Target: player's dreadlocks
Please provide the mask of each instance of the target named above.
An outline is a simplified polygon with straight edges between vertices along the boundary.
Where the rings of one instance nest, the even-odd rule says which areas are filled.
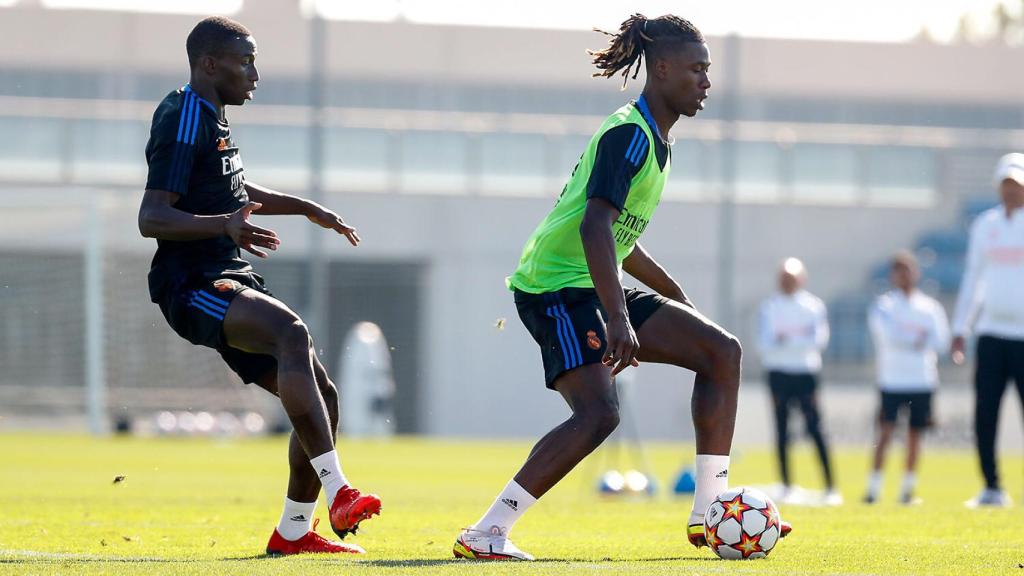
[[[608,48],[595,51],[587,50],[593,58],[593,63],[600,71],[592,75],[596,77],[610,77],[622,71],[624,90],[629,77],[629,72],[633,69],[632,79],[637,77],[645,53],[648,61],[685,42],[705,42],[702,33],[689,21],[674,15],[664,15],[654,19],[650,19],[636,12],[620,25],[619,33],[615,34],[595,28],[595,30],[611,37]]]
[[[193,69],[202,55],[220,55],[224,44],[236,38],[245,38],[251,35],[248,29],[237,21],[221,16],[212,16],[200,21],[189,34],[186,41],[186,49],[190,66]]]

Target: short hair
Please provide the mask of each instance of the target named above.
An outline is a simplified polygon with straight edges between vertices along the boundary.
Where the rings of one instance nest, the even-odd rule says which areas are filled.
[[[204,55],[220,55],[226,43],[237,38],[244,38],[251,35],[248,29],[240,23],[229,18],[221,16],[211,16],[200,21],[192,30],[186,39],[186,48],[190,68],[194,68],[198,62],[199,58]]]
[[[705,39],[699,29],[688,20],[674,15],[664,15],[650,20],[642,14],[636,13],[621,24],[618,33],[611,33],[595,28],[594,30],[611,37],[607,48],[596,51],[587,50],[593,58],[593,63],[600,71],[592,75],[596,77],[611,77],[621,71],[624,89],[629,78],[629,72],[633,69],[632,79],[638,75],[645,54],[649,62],[654,58],[660,57],[668,51],[689,42],[705,43]]]
[[[890,263],[891,267],[899,266],[903,266],[912,271],[917,271],[919,267],[918,261],[915,255],[911,250],[903,249],[895,253],[892,258]]]

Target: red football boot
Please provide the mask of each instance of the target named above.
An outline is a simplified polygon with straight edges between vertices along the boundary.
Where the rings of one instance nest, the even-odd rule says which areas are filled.
[[[282,537],[276,527],[267,545],[266,551],[268,555],[279,556],[307,553],[339,553],[362,554],[366,552],[358,545],[328,540],[315,532],[320,519],[315,519],[313,529],[297,540],[289,541]]]
[[[788,522],[780,520],[780,537],[785,537],[789,535],[792,530],[792,525]]]
[[[356,489],[348,485],[338,490],[330,510],[330,519],[332,528],[339,537],[343,539],[350,533],[354,534],[357,530],[360,522],[380,513],[381,509],[381,501],[379,497],[373,494],[362,494]]]

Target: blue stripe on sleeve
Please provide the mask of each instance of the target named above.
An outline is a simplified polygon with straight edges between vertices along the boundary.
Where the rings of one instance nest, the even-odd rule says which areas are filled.
[[[199,126],[199,115],[201,110],[201,106],[198,102],[198,97],[193,98],[192,117],[190,121],[191,128],[191,132],[188,138],[188,145],[194,145]]]
[[[635,151],[633,157],[629,160],[635,165],[640,165],[640,160],[646,158],[645,154],[646,154],[649,144],[649,138],[644,137],[640,144]]]
[[[640,127],[636,127],[633,137],[629,146],[626,151],[625,156],[627,159],[631,157],[634,148],[637,144],[641,131]]]
[[[176,141],[182,141],[185,126],[188,115],[189,104],[191,101],[191,94],[186,94],[182,105],[182,109],[180,113],[179,124]]]
[[[192,111],[195,106],[195,94],[187,92],[182,107],[178,133],[174,149],[174,156],[168,178],[167,189],[177,192],[182,190],[182,185],[188,181],[182,177],[182,173],[187,172],[189,166],[185,166],[185,156],[191,152],[183,142],[187,139],[191,123]]]

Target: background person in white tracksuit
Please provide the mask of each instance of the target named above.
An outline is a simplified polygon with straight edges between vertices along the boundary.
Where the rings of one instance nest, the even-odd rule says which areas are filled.
[[[938,383],[937,359],[950,345],[948,320],[941,304],[915,288],[919,277],[918,262],[910,251],[901,251],[892,258],[889,278],[893,289],[879,296],[868,310],[868,322],[875,347],[880,398],[878,418],[878,438],[874,451],[873,464],[864,501],[870,504],[878,499],[881,487],[883,462],[900,410],[908,411],[909,429],[907,447],[906,469],[899,500],[906,505],[920,502],[914,495],[916,472],[922,432],[931,425],[933,395]]]
[[[803,289],[807,276],[803,263],[795,258],[787,258],[779,273],[779,291],[765,300],[760,307],[758,334],[758,346],[773,400],[776,426],[777,452],[781,477],[784,488],[783,501],[793,497],[788,457],[789,432],[788,419],[791,410],[797,408],[802,412],[807,432],[816,447],[822,468],[826,487],[825,503],[834,505],[841,504],[843,498],[835,489],[827,442],[822,431],[820,411],[817,398],[818,379],[822,364],[821,354],[829,341],[829,329],[825,305],[819,298]]]
[[[1024,208],[1024,154],[1015,153],[1003,156],[997,164],[993,180],[1001,195],[1001,205],[981,213],[971,225],[966,266],[954,315],[952,353],[954,362],[963,363],[966,339],[973,328],[978,337],[975,378],[976,403],[975,410],[975,428],[979,459],[986,486],[968,505],[1007,506],[1011,501],[1000,485],[995,454],[995,445],[999,410],[1008,380],[1013,379],[1024,404]]]

